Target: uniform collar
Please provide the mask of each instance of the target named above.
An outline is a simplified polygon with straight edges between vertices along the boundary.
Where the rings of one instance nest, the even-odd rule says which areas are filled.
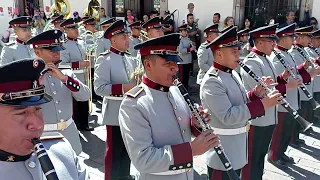
[[[17,38],[16,37],[16,42],[17,42],[24,45],[27,44],[25,42]]]
[[[221,71],[229,73],[233,73],[232,72],[233,69],[229,68],[219,64],[216,62],[214,62],[213,65],[213,67]]]
[[[67,39],[73,41],[77,41],[77,38],[73,38],[67,37]]]
[[[204,41],[209,44],[211,42],[208,40]]]
[[[139,36],[132,35],[133,38],[135,38],[139,39]]]
[[[260,56],[266,57],[266,54],[255,48],[252,48],[251,52],[252,52]]]
[[[287,49],[279,45],[277,45],[274,47],[282,51],[286,51],[286,52],[290,49]]]
[[[164,86],[157,83],[149,79],[145,76],[143,76],[142,82],[150,88],[160,91],[164,92],[168,92],[170,87]]]
[[[0,161],[12,162],[16,162],[25,161],[30,158],[31,154],[25,156],[21,156],[10,153],[9,153],[5,151],[0,150]]]
[[[119,55],[124,56],[124,55],[126,52],[121,51],[113,47],[110,47],[110,51],[114,53]]]

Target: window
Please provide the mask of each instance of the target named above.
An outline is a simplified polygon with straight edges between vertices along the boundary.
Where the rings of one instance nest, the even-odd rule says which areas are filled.
[[[124,0],[116,0],[115,3],[116,14],[117,13],[125,13]]]

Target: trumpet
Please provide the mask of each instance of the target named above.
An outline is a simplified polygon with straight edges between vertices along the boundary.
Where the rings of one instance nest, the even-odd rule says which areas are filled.
[[[142,30],[140,31],[140,35],[144,42],[145,41],[151,39],[148,37],[148,33],[146,31]]]

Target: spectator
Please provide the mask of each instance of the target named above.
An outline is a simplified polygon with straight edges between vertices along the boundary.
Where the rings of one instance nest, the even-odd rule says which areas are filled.
[[[145,23],[149,20],[149,16],[145,14],[143,17],[143,23]]]
[[[253,22],[251,18],[247,17],[246,19],[245,17],[244,28],[245,29],[250,29],[250,30],[254,29],[253,26]]]
[[[193,14],[188,14],[187,17],[187,24],[188,24],[187,28],[188,34],[189,39],[193,42],[191,43],[198,48],[200,44],[200,35],[201,33],[197,26],[197,25],[194,21]],[[197,55],[195,51],[191,52],[192,56],[192,62],[197,59]],[[193,62],[192,65],[191,71],[190,71],[192,76],[194,75],[193,66]]]
[[[133,16],[131,8],[130,10],[129,8],[126,12],[125,20],[126,24],[126,28],[128,32],[131,32],[131,28],[128,26],[131,24],[135,21],[135,17]]]
[[[28,8],[26,6],[24,16],[30,16],[31,17],[32,16],[31,13],[30,13]]]
[[[168,11],[167,9],[164,13],[164,19],[166,18],[168,19],[164,22],[162,22],[168,26],[164,26],[163,28],[164,32],[165,35],[170,34],[174,32],[174,21],[171,17],[169,9]],[[168,16],[170,15],[170,17],[166,17]]]
[[[99,15],[100,19],[98,24],[96,25],[99,27],[97,27],[99,31],[103,31],[102,26],[101,28],[100,23],[104,22],[106,20],[110,18],[106,15],[105,10],[102,6],[100,9]]]
[[[188,11],[186,13],[184,17],[185,19],[184,20],[188,21],[187,16],[189,14],[193,14],[194,21],[195,19],[196,21],[196,16],[194,12],[194,7],[195,7],[194,3],[189,3],[187,7]]]
[[[41,11],[39,15],[35,15],[34,18],[34,25],[36,29],[36,35],[37,35],[43,32],[45,25],[46,27],[47,20],[46,16],[44,12],[45,11]]]
[[[293,11],[292,10],[287,12],[286,17],[287,21],[283,24],[282,24],[278,27],[279,29],[287,26],[291,24],[296,23],[298,27],[303,27],[309,24],[310,20],[310,15],[309,11],[310,9],[310,5],[308,4],[307,3],[304,15],[304,20],[302,21],[296,20],[295,12]]]
[[[220,13],[214,13],[213,18],[213,24],[218,24],[219,30],[220,30],[224,29],[224,25],[221,21],[220,23],[221,15]]]
[[[316,18],[315,17],[311,17],[310,20],[310,24],[309,25],[313,26],[313,31],[315,31],[319,29],[318,26],[318,22]]]
[[[155,18],[153,17],[159,16],[159,15],[158,11],[154,10],[153,9],[150,13],[150,19]]]
[[[235,25],[234,22],[234,18],[230,16],[229,16],[225,18],[224,23],[224,28],[226,28],[230,26],[234,26]]]

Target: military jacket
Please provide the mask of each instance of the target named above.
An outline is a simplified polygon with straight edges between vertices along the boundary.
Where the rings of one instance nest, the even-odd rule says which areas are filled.
[[[84,163],[80,160],[72,149],[68,141],[63,139],[56,140],[46,140],[42,142],[52,163],[58,176],[59,180],[90,180],[89,174]],[[27,159],[22,161],[10,161],[11,160],[4,161],[0,160],[0,167],[1,179],[12,180],[47,180],[44,174],[39,161],[35,153],[31,153],[33,154]],[[12,158],[15,160],[16,158]]]
[[[83,83],[85,83],[86,79],[84,68],[80,67],[80,62],[85,61],[83,60],[87,59],[85,49],[85,45],[83,40],[79,39],[76,39],[72,40],[67,40],[63,45],[65,48],[65,50],[61,51],[61,57],[62,63],[60,64],[71,66],[74,71],[75,74],[79,80]]]
[[[95,65],[94,82],[94,89],[97,95],[104,97],[102,107],[102,121],[100,120],[97,122],[102,125],[112,125],[116,126],[119,125],[118,118],[118,113],[123,94],[122,85],[123,84],[133,83],[135,81],[131,77],[136,67],[136,61],[128,53],[124,52],[112,48],[108,51],[99,56]]]
[[[320,76],[316,76],[313,80],[313,90],[311,91],[316,92],[320,92]],[[310,56],[314,58],[319,58],[319,55],[312,49],[308,47],[304,49],[306,50],[306,51],[309,55]],[[320,48],[317,48],[319,52],[320,52]]]
[[[95,53],[97,46],[97,42],[99,34],[99,32],[93,33],[89,31],[86,31],[81,37],[84,42],[85,48],[85,52],[89,59],[90,56],[91,69],[92,68],[94,68],[95,60]]]
[[[138,50],[136,50],[135,51],[134,46],[142,42],[140,38],[138,37],[134,37],[132,36],[128,39],[130,40],[129,43],[129,50],[128,48],[129,53],[133,56],[131,57],[137,57],[138,55]]]
[[[183,173],[172,175],[159,175],[154,173],[161,173],[175,170],[192,168],[192,163],[193,159],[190,145],[191,137],[191,131],[196,130],[190,123],[191,115],[183,97],[176,86],[166,87],[160,85],[144,77],[143,82],[138,86],[127,92],[125,97],[121,104],[119,112],[119,122],[123,140],[132,163],[138,172],[138,180],[194,180],[193,169]]]
[[[98,39],[97,42],[96,54],[96,58],[97,58],[101,55],[100,54],[110,49],[111,45],[111,44],[110,40],[103,37],[102,37]]]
[[[266,77],[270,76],[274,81],[279,83],[276,87],[276,88],[285,98],[286,94],[286,87],[285,83],[287,83],[277,75],[275,68],[273,64],[270,60],[268,60],[265,54],[261,52],[256,49],[252,49],[254,50],[247,56],[243,62],[246,65],[253,71],[255,75],[261,77],[265,76]],[[277,124],[278,120],[277,113],[277,106],[268,109],[266,109],[265,116],[252,121],[252,125],[257,126],[268,126]],[[241,68],[240,71],[241,76],[243,79],[244,84],[247,91],[249,91],[255,87],[258,83],[246,72]]]
[[[214,60],[213,54],[211,50],[212,49],[206,49],[206,45],[207,46],[209,42],[207,41],[203,43],[202,43],[199,48],[197,52],[198,62],[199,67],[199,71],[197,77],[197,84],[201,84],[203,78],[205,74],[210,68],[211,67]]]
[[[209,114],[211,114],[211,118],[210,125],[215,128],[224,129],[234,129],[248,126],[248,121],[263,116],[265,112],[263,105],[260,98],[254,95],[254,90],[247,93],[238,73],[233,70],[218,64],[214,62],[214,67],[211,67],[205,76],[200,87],[200,96],[201,102],[204,108],[209,109]],[[241,133],[243,134],[229,135],[223,135],[217,134],[219,137],[226,154],[235,170],[243,168],[247,163],[248,159],[247,152],[247,133]],[[214,169],[226,171],[214,149],[210,149],[205,155],[205,161],[208,166]]]
[[[21,59],[30,58],[36,57],[36,56],[32,47],[30,46],[32,45],[25,45],[24,42],[19,41],[21,40],[17,40],[17,41],[10,43],[3,47],[0,57],[0,65],[4,65]]]
[[[305,63],[305,58],[303,58],[303,57],[298,51],[298,50],[294,47],[292,48],[288,51],[294,59],[297,65],[300,65]],[[300,99],[302,101],[309,101],[308,97],[305,95],[301,89],[299,89]],[[306,85],[307,88],[312,94],[313,90],[314,83],[312,80],[311,83],[308,85]],[[301,49],[305,52],[303,53],[307,54],[307,53],[302,47]]]
[[[51,102],[41,105],[42,107],[43,116],[45,124],[56,124],[60,122],[66,121],[72,118],[73,112],[73,108],[72,104],[73,102],[72,98],[74,98],[78,101],[88,101],[91,94],[90,89],[77,79],[77,78],[73,73],[71,69],[65,69],[61,72],[69,77],[66,83],[64,83],[48,74],[45,75],[44,84],[46,89],[46,93],[50,94],[53,99]],[[79,134],[74,122],[66,129],[59,132],[63,134],[66,139],[68,139],[76,153],[79,154],[82,152],[82,147],[80,143]]]
[[[187,37],[181,37],[181,38],[179,46],[179,54],[181,58],[183,61],[178,64],[191,64],[192,62],[192,57],[190,49],[192,41],[191,43],[191,40]]]

